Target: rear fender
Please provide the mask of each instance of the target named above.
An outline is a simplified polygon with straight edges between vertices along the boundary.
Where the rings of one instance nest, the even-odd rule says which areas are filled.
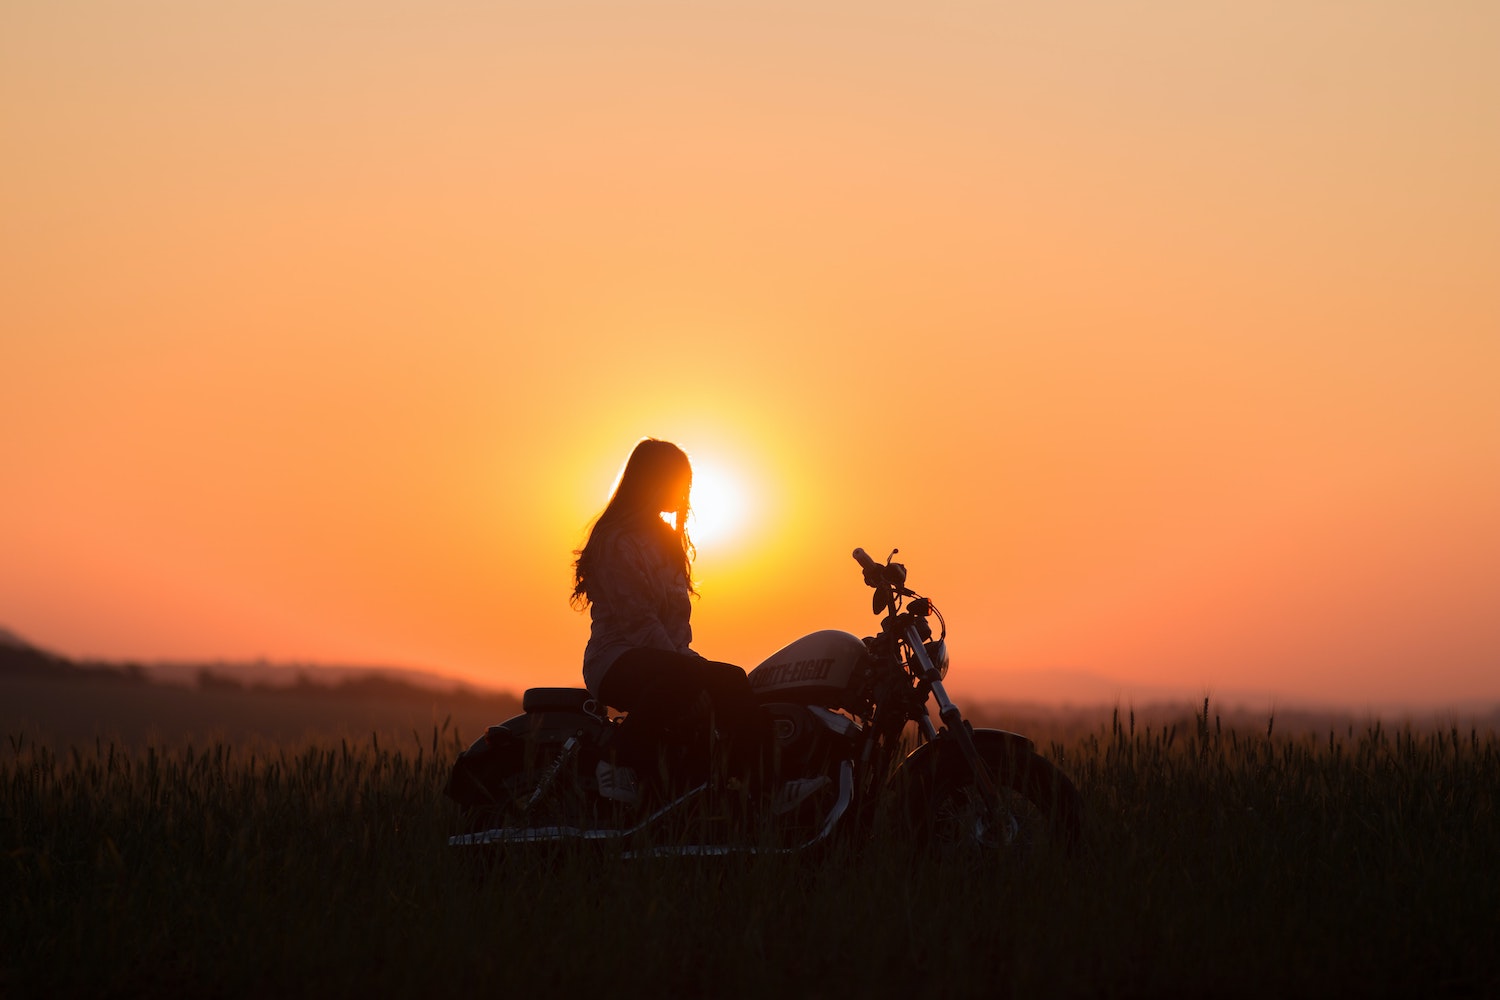
[[[587,741],[596,741],[608,729],[610,724],[593,715],[579,711],[554,710],[529,712],[506,720],[488,731],[485,739],[503,739],[508,738],[530,743],[542,743],[561,742],[573,736],[580,735]],[[502,731],[505,736],[496,736],[496,730]]]

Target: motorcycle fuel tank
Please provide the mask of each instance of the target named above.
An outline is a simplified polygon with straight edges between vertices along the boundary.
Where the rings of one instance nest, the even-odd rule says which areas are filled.
[[[860,668],[866,658],[866,648],[862,640],[850,633],[838,630],[823,630],[806,635],[783,647],[749,672],[749,683],[757,699],[839,707],[860,683]]]

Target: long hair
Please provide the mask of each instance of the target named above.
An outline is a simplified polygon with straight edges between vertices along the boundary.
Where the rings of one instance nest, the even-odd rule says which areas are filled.
[[[692,581],[691,566],[695,551],[687,530],[692,472],[688,456],[675,444],[652,438],[645,438],[636,445],[605,508],[594,520],[583,548],[575,551],[574,584],[570,604],[581,610],[589,605],[588,580],[593,542],[618,527],[641,532],[657,541],[669,562],[680,561],[689,593],[696,593]],[[659,516],[669,511],[674,515],[670,524]]]

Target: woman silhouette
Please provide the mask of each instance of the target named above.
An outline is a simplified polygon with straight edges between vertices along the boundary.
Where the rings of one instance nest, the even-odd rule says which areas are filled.
[[[726,758],[731,774],[752,781],[770,743],[769,722],[752,695],[745,670],[732,664],[708,660],[691,648],[692,558],[696,554],[686,529],[693,472],[687,455],[673,443],[649,438],[638,442],[605,509],[596,518],[583,548],[576,553],[573,606],[591,611],[591,633],[582,658],[585,685],[596,700],[629,713],[618,731],[613,760],[600,761],[597,771],[601,794],[618,802],[638,801],[633,765],[651,760],[666,729],[692,723],[705,706],[711,710],[711,724],[727,744]],[[776,802],[776,811],[784,811],[781,799],[798,800],[813,791],[789,782]]]

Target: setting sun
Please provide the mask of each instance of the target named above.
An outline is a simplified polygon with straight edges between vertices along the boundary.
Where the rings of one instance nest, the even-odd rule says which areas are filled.
[[[689,532],[696,545],[724,546],[735,542],[744,529],[749,505],[744,486],[735,474],[719,464],[694,457]]]

